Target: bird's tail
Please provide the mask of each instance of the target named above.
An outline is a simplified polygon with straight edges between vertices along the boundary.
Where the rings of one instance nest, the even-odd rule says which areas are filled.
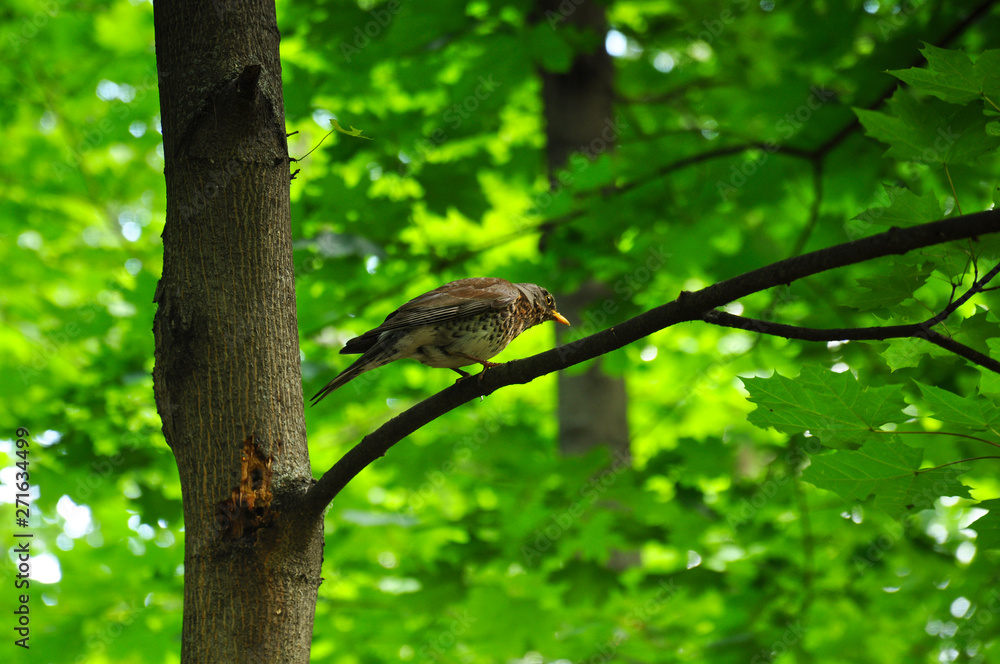
[[[362,374],[373,369],[380,367],[399,358],[394,345],[383,345],[377,343],[332,380],[323,388],[312,397],[311,402],[315,405],[333,391]]]

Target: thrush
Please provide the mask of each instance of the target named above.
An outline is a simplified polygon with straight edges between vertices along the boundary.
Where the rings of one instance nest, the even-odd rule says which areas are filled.
[[[314,405],[330,393],[363,373],[400,359],[411,358],[431,367],[452,369],[464,377],[470,375],[460,368],[477,363],[487,368],[499,365],[488,361],[503,350],[511,341],[528,328],[550,320],[569,325],[569,321],[557,311],[554,297],[542,287],[528,283],[515,284],[500,278],[469,278],[451,282],[411,300],[389,315],[381,325],[349,341],[340,352],[344,354],[362,353],[361,357],[331,381],[311,399]]]

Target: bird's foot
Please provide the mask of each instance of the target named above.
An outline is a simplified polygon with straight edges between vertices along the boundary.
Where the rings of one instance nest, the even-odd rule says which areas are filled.
[[[485,360],[481,360],[465,354],[456,353],[455,354],[480,364],[483,366],[483,370],[478,373],[478,380],[481,381],[489,368],[493,368],[501,366],[502,363],[496,363]],[[453,368],[454,371],[461,374],[461,378],[457,379],[456,383],[463,381],[471,375],[469,373],[459,369]],[[484,398],[484,395],[480,395],[480,401],[482,402]]]
[[[456,385],[467,379],[472,375],[467,372],[456,369],[452,369],[461,375],[455,382]],[[485,368],[479,375],[479,380],[482,380],[482,373],[485,372]],[[480,395],[480,401],[482,402],[484,399],[484,395]]]
[[[496,363],[485,360],[482,360],[466,354],[462,353],[452,353],[455,355],[469,360],[472,362],[480,364],[485,368],[492,368],[496,367],[501,366],[502,363]],[[459,371],[458,368],[454,370]],[[464,372],[460,371],[460,373],[466,373]]]

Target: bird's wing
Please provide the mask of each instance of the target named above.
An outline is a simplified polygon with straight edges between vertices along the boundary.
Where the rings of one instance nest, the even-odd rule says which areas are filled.
[[[423,325],[436,324],[460,318],[474,316],[495,309],[506,307],[515,301],[520,293],[507,282],[499,279],[494,284],[484,283],[485,279],[476,285],[460,286],[448,285],[414,298],[389,315],[381,325],[348,342],[340,353],[347,354],[364,352],[373,345],[383,332],[411,328]]]
[[[503,308],[514,302],[519,294],[516,290],[512,293],[506,290],[475,288],[470,287],[440,292],[433,291],[408,302],[387,318],[385,322],[377,328],[381,331],[405,328],[429,324],[435,324],[455,319],[474,316],[495,309]]]

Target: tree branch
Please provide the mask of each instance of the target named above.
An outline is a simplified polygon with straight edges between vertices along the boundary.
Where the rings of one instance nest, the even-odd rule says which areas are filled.
[[[523,384],[543,375],[581,363],[620,348],[677,323],[702,319],[712,310],[747,295],[830,270],[884,256],[903,254],[919,248],[1000,232],[1000,210],[989,210],[903,229],[891,228],[884,233],[786,259],[712,285],[696,292],[682,292],[676,300],[650,310],[619,325],[546,352],[487,370],[474,379],[460,381],[410,408],[365,437],[317,481],[304,497],[306,512],[321,513],[351,479],[395,444],[414,431],[460,405],[508,385]]]
[[[988,369],[996,373],[1000,373],[1000,362],[993,359],[977,350],[955,341],[951,338],[932,330],[928,334],[925,338],[927,341],[952,352],[968,360],[973,363]]]
[[[919,338],[946,349],[976,364],[1000,374],[1000,362],[976,350],[928,328],[927,322],[903,325],[857,328],[816,329],[770,322],[757,319],[742,317],[714,310],[706,313],[701,319],[712,324],[791,339],[810,341],[886,340],[896,338]]]
[[[925,340],[948,350],[974,363],[1000,374],[1000,363],[984,354],[930,328],[943,321],[975,294],[980,292],[1000,271],[1000,262],[985,275],[973,283],[964,294],[951,302],[939,313],[927,320],[919,323],[902,325],[855,328],[817,329],[770,322],[758,319],[739,316],[716,310],[706,312],[701,318],[708,323],[791,339],[814,341],[879,340],[911,337]]]

